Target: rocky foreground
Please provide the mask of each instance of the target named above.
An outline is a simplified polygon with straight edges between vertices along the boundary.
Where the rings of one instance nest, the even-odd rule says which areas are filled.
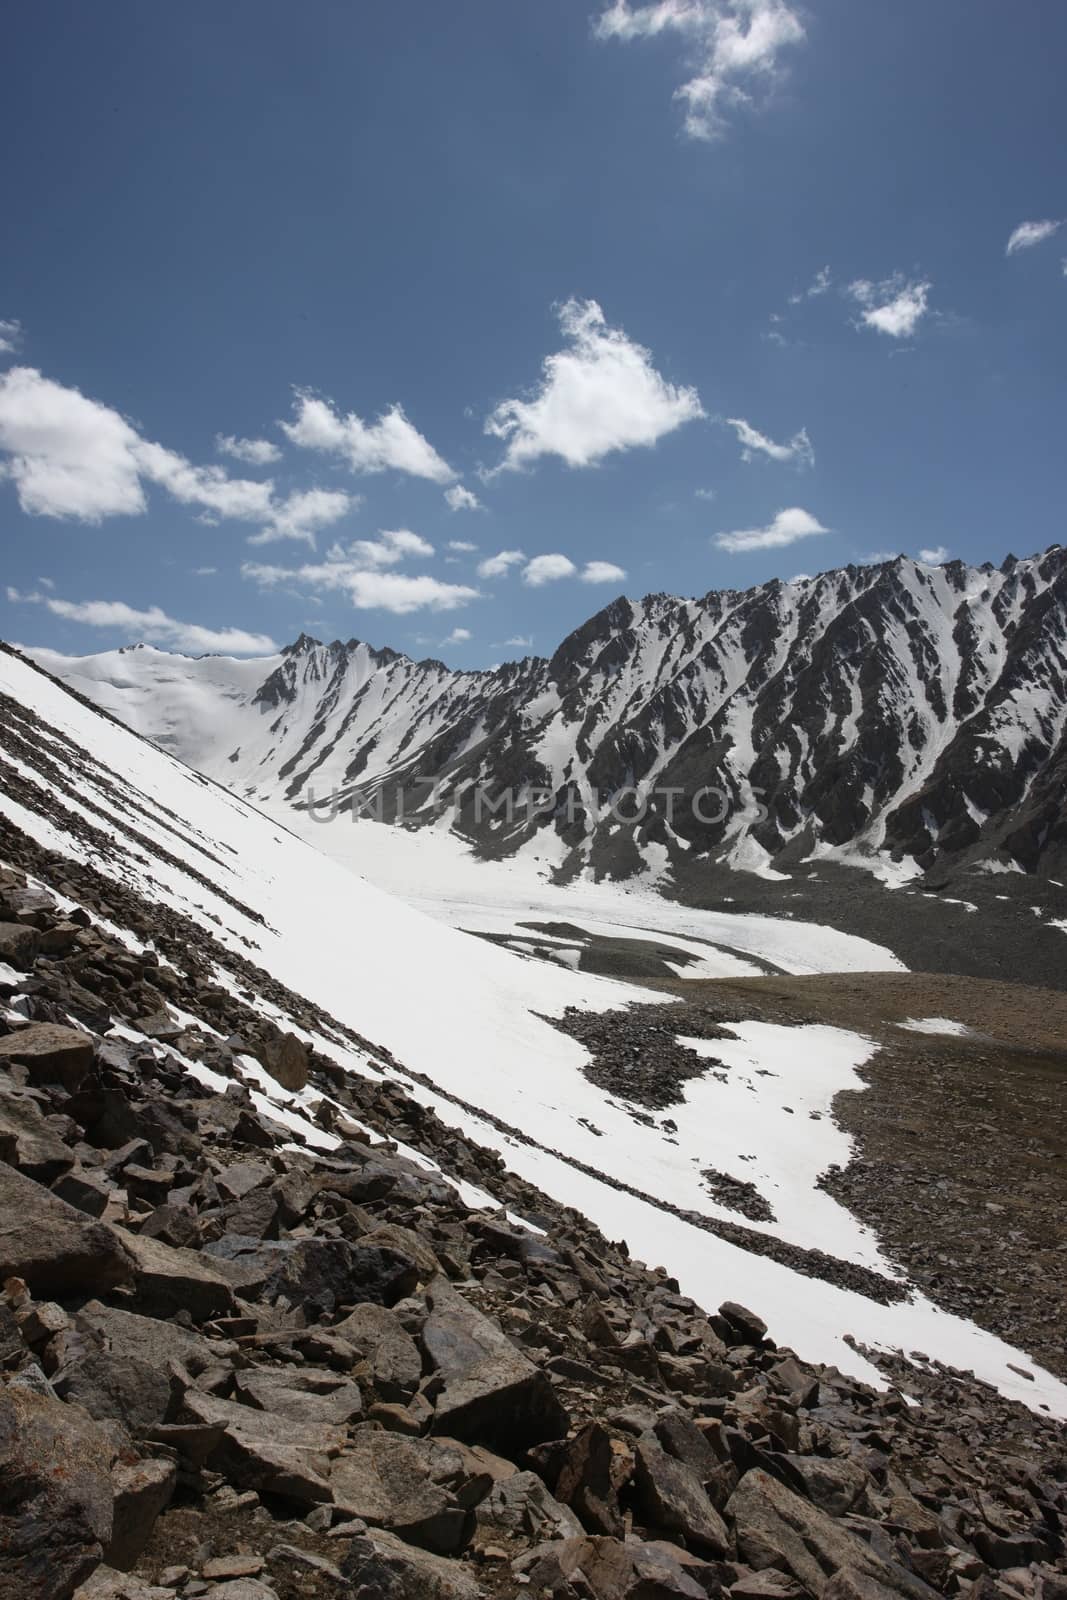
[[[773,1600],[1066,1599],[1067,1435],[1062,1428],[925,1359],[884,1363],[889,1386],[881,1392],[775,1345],[757,1313],[727,1301],[712,1316],[679,1294],[676,1283],[524,1183],[393,1085],[348,1076],[241,996],[206,982],[203,936],[87,868],[59,860],[8,827],[0,889],[0,1587],[4,1600],[463,1600],[524,1595],[582,1600]],[[250,1061],[301,1098],[332,1147],[323,1151],[265,1112]],[[256,988],[297,1021],[301,1002],[249,966]],[[469,1209],[453,1178],[490,1190],[501,1209]],[[225,1079],[221,1093],[197,1080],[189,1063]]]

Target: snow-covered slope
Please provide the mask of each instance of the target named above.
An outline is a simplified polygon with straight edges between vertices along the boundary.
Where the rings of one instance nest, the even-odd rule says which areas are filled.
[[[1043,555],[974,569],[956,561],[934,568],[905,559],[686,600],[656,594],[637,603],[619,598],[564,641],[551,659],[532,658],[485,673],[462,673],[352,641],[324,645],[305,636],[277,656],[259,661],[181,658],[146,647],[75,659],[37,650],[35,659],[135,728],[250,799],[307,807],[331,797],[382,817],[447,818],[457,833],[495,855],[513,854],[531,841],[568,876],[585,871],[618,879],[648,873],[683,883],[709,859],[766,875],[813,858],[931,865],[953,859],[1014,861],[1030,872],[1067,866],[1062,796],[1067,780],[1067,550],[1055,545]],[[492,808],[506,792],[516,797],[512,814]]]
[[[875,1372],[843,1338],[926,1353],[972,1370],[1010,1394],[1067,1416],[1067,1388],[1040,1371],[1031,1383],[1012,1368],[1033,1364],[994,1337],[916,1297],[882,1304],[870,1294],[901,1283],[868,1232],[813,1182],[824,1165],[847,1158],[847,1142],[825,1114],[837,1089],[851,1085],[873,1045],[849,1030],[738,1025],[717,1045],[709,1073],[692,1079],[672,1122],[643,1114],[589,1081],[585,1049],[547,1021],[568,1006],[603,1010],[653,996],[550,964],[532,962],[449,928],[391,899],[317,853],[278,823],[89,706],[26,661],[0,649],[0,845],[25,835],[54,854],[53,877],[61,881],[63,861],[89,863],[120,888],[180,914],[219,943],[215,985],[239,985],[246,994],[275,982],[307,1000],[319,1021],[301,1024],[265,996],[259,1002],[274,1019],[296,1029],[350,1072],[398,1078],[444,1119],[500,1153],[512,1168],[676,1276],[685,1291],[708,1306],[737,1297],[766,1315],[773,1334],[807,1354],[875,1378]],[[750,1234],[776,1242],[771,1256],[730,1241],[719,1225],[731,1215],[710,1197],[700,1172],[711,1161],[726,1171],[744,1154],[748,1165],[736,1171],[764,1193],[775,1220],[751,1223]],[[818,1121],[805,1118],[803,1141],[791,1137],[768,1074]],[[305,1130],[307,1107],[294,1097],[287,1113]],[[333,1024],[355,1031],[374,1045],[356,1045]]]

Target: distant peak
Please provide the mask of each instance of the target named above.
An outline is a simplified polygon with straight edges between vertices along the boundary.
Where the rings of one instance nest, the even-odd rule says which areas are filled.
[[[322,642],[303,631],[295,642],[284,647],[281,652],[285,656],[294,656],[308,653],[311,649],[321,648]]]

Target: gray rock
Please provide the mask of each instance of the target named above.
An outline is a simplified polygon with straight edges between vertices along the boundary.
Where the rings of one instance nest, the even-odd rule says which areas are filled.
[[[110,1566],[102,1565],[75,1591],[72,1600],[174,1600],[173,1589],[150,1584],[128,1573],[117,1571]]]
[[[279,1417],[190,1389],[182,1400],[185,1419],[193,1424],[222,1425],[223,1433],[206,1458],[212,1468],[224,1474],[237,1488],[269,1493],[308,1506],[332,1499],[329,1482],[330,1460],[339,1454],[346,1440],[345,1430],[321,1423],[302,1423],[287,1417]]]
[[[170,1502],[177,1482],[177,1467],[171,1460],[148,1458],[128,1463],[119,1461],[113,1469],[114,1513],[112,1536],[106,1554],[107,1564],[123,1572],[132,1568],[148,1543],[158,1517]]]
[[[234,1308],[233,1288],[211,1259],[202,1252],[172,1247],[158,1240],[135,1234],[128,1234],[125,1242],[134,1261],[137,1308],[161,1318],[186,1309],[195,1320],[202,1321],[231,1313]]]
[[[116,1450],[107,1435],[78,1408],[12,1385],[0,1391],[0,1593],[42,1600],[66,1600],[101,1560],[113,1533],[113,1496],[111,1469]]]
[[[726,1509],[734,1524],[739,1553],[756,1571],[771,1566],[791,1575],[814,1596],[821,1597],[830,1577],[843,1570],[866,1576],[909,1600],[931,1600],[936,1592],[897,1562],[887,1562],[838,1522],[796,1494],[760,1468],[753,1468],[743,1476]]]
[[[334,1463],[331,1478],[334,1502],[349,1516],[359,1518],[371,1526],[387,1528],[408,1542],[440,1554],[455,1554],[468,1543],[475,1522],[472,1513],[450,1490],[435,1481],[435,1461],[428,1442],[365,1428],[354,1435],[349,1449]]]
[[[422,1360],[416,1343],[405,1331],[395,1314],[388,1308],[367,1303],[359,1307],[331,1331],[361,1351],[369,1363],[375,1390],[385,1402],[405,1402],[416,1392],[422,1377]]]
[[[584,1530],[574,1512],[553,1497],[543,1482],[535,1473],[527,1471],[517,1473],[496,1483],[478,1509],[477,1521],[479,1529],[486,1532],[499,1532],[539,1542],[581,1536]]]
[[[79,1030],[51,1023],[32,1023],[27,1027],[0,1039],[0,1067],[12,1062],[24,1065],[34,1083],[59,1084],[70,1092],[78,1088],[93,1063],[93,1041],[91,1036]]]
[[[49,1125],[36,1102],[29,1095],[7,1094],[0,1091],[0,1159],[20,1169],[24,1174],[45,1185],[50,1184],[74,1165],[75,1154]]]
[[[417,1276],[411,1260],[388,1247],[353,1245],[344,1239],[307,1238],[270,1241],[228,1234],[207,1246],[205,1254],[217,1264],[231,1263],[225,1270],[242,1294],[272,1301],[282,1298],[293,1306],[310,1307],[319,1312],[330,1312],[339,1305],[369,1302],[391,1304],[411,1292]]]
[[[444,1383],[435,1405],[437,1430],[460,1438],[487,1443],[494,1448],[518,1448],[567,1434],[569,1420],[552,1387],[550,1380],[511,1343],[501,1330],[466,1302],[443,1277],[433,1279],[427,1294],[431,1309],[421,1333],[425,1357]]]
[[[299,1367],[251,1368],[238,1374],[236,1384],[238,1397],[246,1404],[282,1417],[286,1416],[301,1420],[342,1425],[360,1417],[362,1413],[362,1396],[357,1384],[330,1370],[303,1365]]]
[[[129,1355],[164,1373],[171,1362],[176,1362],[195,1377],[217,1362],[228,1360],[238,1348],[232,1341],[211,1340],[172,1321],[165,1321],[133,1313],[95,1301],[88,1301],[76,1315],[76,1326],[103,1338],[110,1349]]]
[[[682,1535],[688,1543],[719,1557],[729,1556],[733,1547],[727,1527],[705,1492],[701,1480],[690,1467],[668,1455],[652,1433],[639,1437],[635,1447],[635,1483],[640,1514],[648,1524],[668,1532]]]
[[[293,1032],[285,1032],[277,1035],[266,1041],[259,1050],[259,1058],[266,1071],[285,1089],[296,1092],[306,1087],[309,1073],[309,1053],[303,1042]]]
[[[6,1164],[0,1166],[0,1282],[12,1275],[25,1279],[34,1294],[51,1295],[83,1290],[104,1290],[130,1281],[133,1263],[124,1238],[107,1225],[88,1218]]]
[[[53,1385],[60,1398],[78,1403],[97,1421],[117,1421],[135,1438],[146,1436],[154,1426],[164,1421],[171,1400],[171,1387],[166,1368],[146,1362],[129,1351],[91,1347],[53,1376]]]
[[[592,1596],[594,1600],[705,1600],[710,1591],[687,1572],[685,1554],[660,1543],[621,1542],[611,1537],[580,1537],[539,1545],[512,1563],[514,1571],[524,1580],[531,1595]]]
[[[384,1530],[372,1529],[353,1540],[342,1564],[342,1575],[350,1587],[345,1593],[352,1600],[485,1600],[484,1592],[470,1573],[454,1560],[447,1560],[411,1546]]]
[[[621,1441],[614,1439],[598,1422],[590,1422],[567,1444],[560,1462],[555,1487],[557,1496],[573,1509],[585,1531],[621,1538],[623,1530],[623,1517],[618,1497],[619,1490],[630,1477],[633,1467],[633,1455]]]
[[[38,931],[34,927],[2,920],[0,924],[0,960],[22,972],[28,971],[32,966],[38,953],[40,938]]]
[[[803,1488],[805,1497],[832,1517],[840,1517],[855,1509],[861,1508],[869,1483],[868,1475],[858,1463],[846,1457],[825,1457],[797,1454],[790,1454],[782,1458]],[[935,1527],[937,1519],[929,1518]]]

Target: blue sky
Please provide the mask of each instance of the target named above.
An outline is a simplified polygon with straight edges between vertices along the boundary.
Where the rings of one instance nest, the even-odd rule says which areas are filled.
[[[61,1],[8,14],[0,124],[7,160],[0,281],[0,634],[82,653],[146,637],[177,648],[255,650],[310,630],[482,666],[530,648],[542,652],[618,592],[699,594],[903,551],[998,562],[1062,538],[1067,286],[1062,75],[1067,9],[1021,0],[1007,11],[956,0],[859,7],[854,0],[569,0],[370,3],[188,0],[180,6]]]

